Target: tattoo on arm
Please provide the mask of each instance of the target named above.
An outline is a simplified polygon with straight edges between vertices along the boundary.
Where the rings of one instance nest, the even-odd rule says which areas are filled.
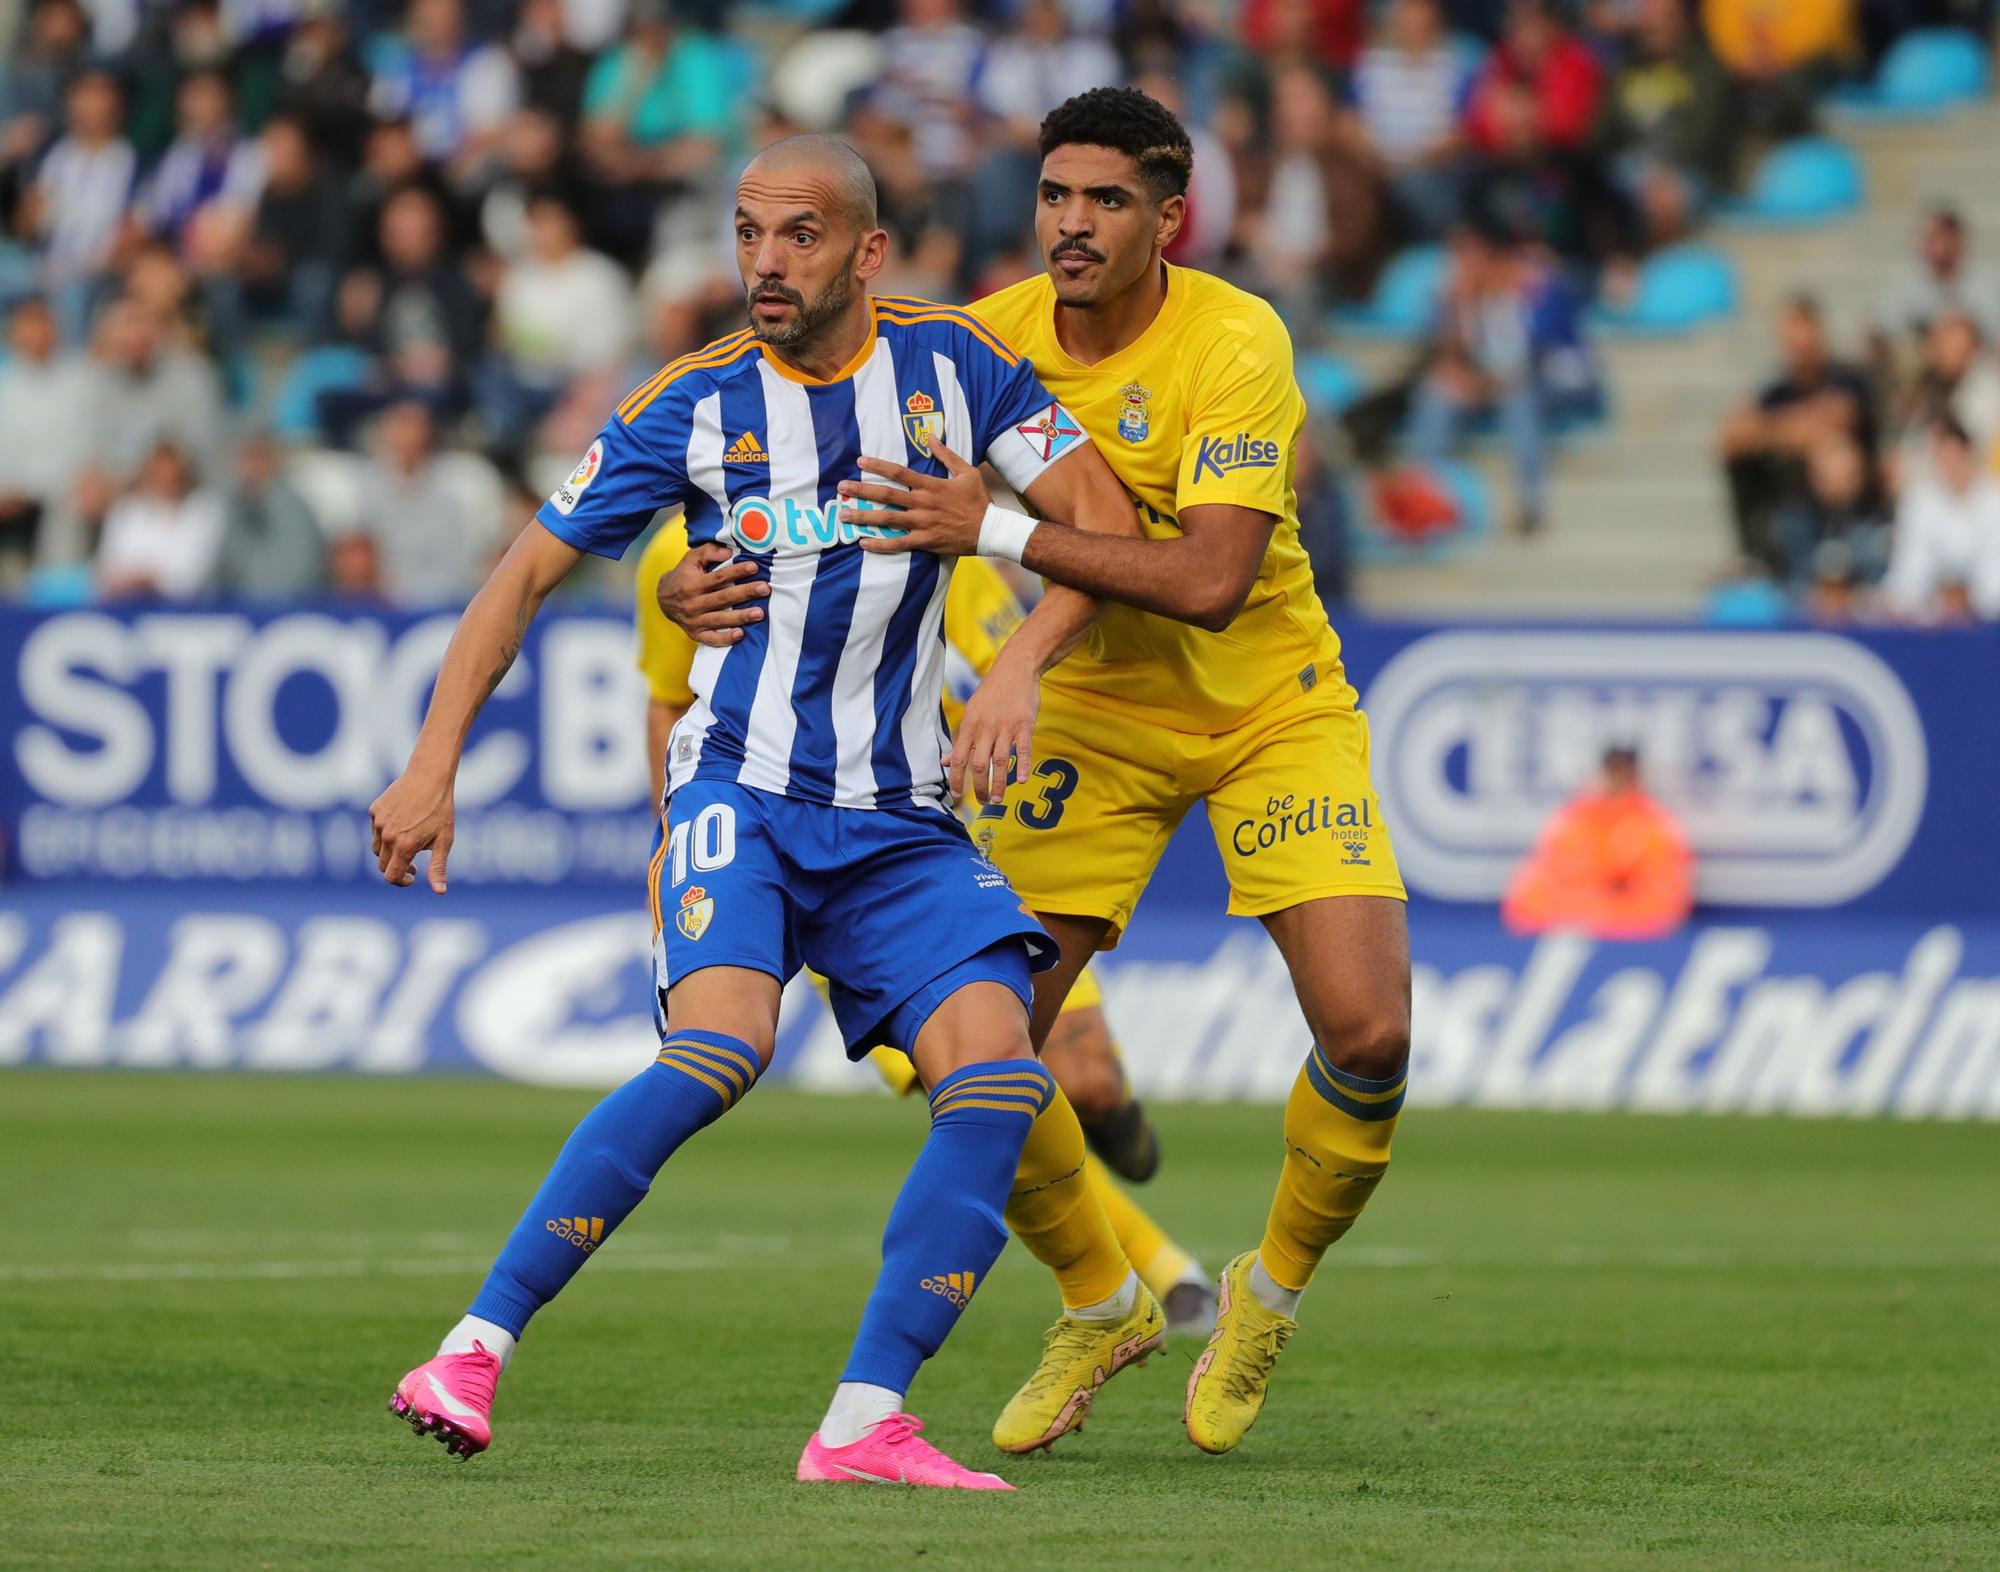
[[[523,644],[527,626],[535,613],[533,605],[524,605],[518,613],[513,632],[502,648],[495,668],[489,675],[481,700],[482,705],[492,695],[510,670]]]

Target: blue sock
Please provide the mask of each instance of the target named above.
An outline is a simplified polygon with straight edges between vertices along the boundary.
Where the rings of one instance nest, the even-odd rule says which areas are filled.
[[[1007,1239],[1003,1213],[1029,1127],[1055,1094],[1054,1081],[1037,1060],[1025,1059],[972,1064],[953,1073],[933,1088],[931,1133],[903,1185],[884,1231],[882,1270],[867,1304],[842,1382],[866,1382],[904,1394],[922,1363],[941,1347],[979,1282],[986,1277]]]
[[[655,1063],[604,1098],[576,1127],[494,1264],[468,1314],[492,1321],[519,1336],[532,1315],[558,1293],[595,1250],[644,1198],[655,1175],[683,1142],[737,1103],[760,1073],[757,1056],[743,1040],[716,1031],[671,1031]]]

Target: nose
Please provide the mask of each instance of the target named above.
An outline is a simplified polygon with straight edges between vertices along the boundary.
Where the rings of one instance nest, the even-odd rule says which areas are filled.
[[[768,235],[758,243],[753,260],[754,275],[758,278],[782,278],[784,274],[784,249],[777,237]]]
[[[1066,238],[1075,238],[1087,236],[1092,232],[1092,208],[1088,199],[1079,195],[1071,197],[1061,207],[1058,218],[1059,233]]]

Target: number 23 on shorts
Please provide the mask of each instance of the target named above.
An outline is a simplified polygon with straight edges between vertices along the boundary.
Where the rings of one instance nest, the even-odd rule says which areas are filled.
[[[1032,796],[1024,798],[1015,808],[1019,822],[1031,829],[1044,830],[1054,827],[1062,817],[1066,803],[1077,787],[1079,776],[1076,766],[1066,759],[1051,757],[1037,763],[1031,773],[1031,779],[1040,784]]]

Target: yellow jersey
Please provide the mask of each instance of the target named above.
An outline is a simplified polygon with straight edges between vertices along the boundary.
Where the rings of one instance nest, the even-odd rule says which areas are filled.
[[[1024,608],[998,569],[983,559],[967,557],[957,561],[947,596],[943,629],[948,651],[944,702],[947,724],[956,729],[973,687],[992,665],[1003,643],[1024,617]],[[642,552],[635,575],[636,662],[653,700],[683,710],[694,701],[688,675],[698,646],[659,609],[656,591],[658,580],[676,566],[689,549],[683,517],[675,515],[664,520]]]
[[[1299,538],[1294,482],[1297,441],[1305,416],[1288,332],[1270,304],[1209,274],[1168,266],[1166,299],[1155,319],[1132,345],[1091,366],[1074,361],[1056,340],[1054,285],[1041,274],[967,307],[1031,361],[1042,383],[1083,426],[1138,505],[1143,529],[1153,539],[1177,535],[1180,511],[1204,503],[1234,504],[1270,514],[1278,523],[1242,611],[1227,630],[1216,634],[1116,603],[1108,605],[1086,644],[1044,678],[1045,692],[1125,712],[1146,723],[1184,733],[1215,735],[1235,730],[1264,708],[1324,682],[1344,684],[1336,638],[1315,590],[1309,560]]]

